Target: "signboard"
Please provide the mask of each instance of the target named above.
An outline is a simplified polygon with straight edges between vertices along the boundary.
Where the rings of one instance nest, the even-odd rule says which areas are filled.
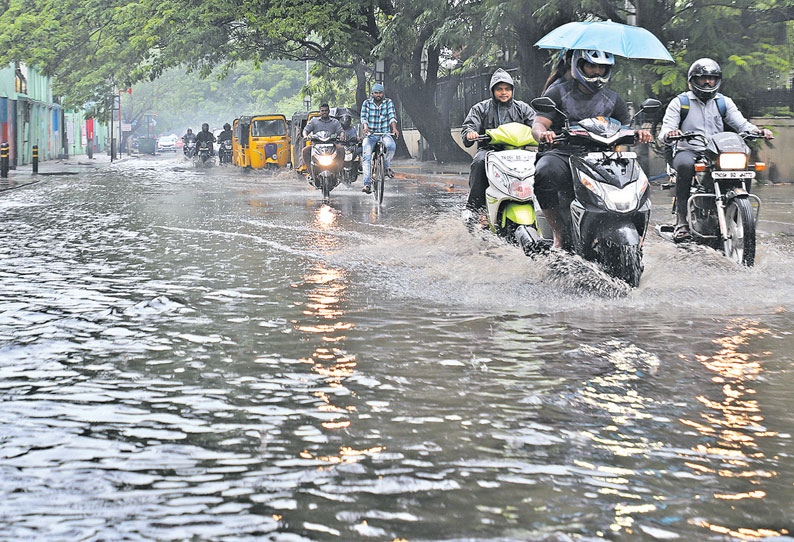
[[[124,132],[128,132],[132,131],[132,125],[129,123],[122,123],[122,131]]]

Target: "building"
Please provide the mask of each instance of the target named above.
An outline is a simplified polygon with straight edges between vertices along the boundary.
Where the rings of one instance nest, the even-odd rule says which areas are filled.
[[[52,94],[52,78],[41,74],[37,70],[22,63],[14,63],[0,69],[0,142],[8,142],[12,167],[30,163],[34,144],[38,146],[40,160],[48,160],[71,154],[86,154],[90,136],[93,152],[103,152],[107,147],[107,128],[91,119],[86,120],[83,111],[65,111]]]

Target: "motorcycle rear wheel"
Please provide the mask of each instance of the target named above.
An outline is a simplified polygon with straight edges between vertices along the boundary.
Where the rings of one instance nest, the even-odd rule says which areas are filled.
[[[751,204],[747,198],[735,198],[730,201],[725,208],[726,230],[723,240],[723,249],[726,256],[734,262],[750,267],[754,265],[756,242],[756,234],[755,219]]]

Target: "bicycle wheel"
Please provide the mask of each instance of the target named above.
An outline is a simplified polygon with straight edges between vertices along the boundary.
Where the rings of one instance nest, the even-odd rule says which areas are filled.
[[[378,189],[375,193],[375,197],[378,204],[382,204],[385,187],[385,169],[384,158],[383,154],[379,154],[377,159],[378,165],[378,177],[377,181]]]
[[[380,171],[381,165],[377,151],[372,158],[371,167],[371,174],[370,178],[373,197],[378,201],[378,196],[380,189]]]

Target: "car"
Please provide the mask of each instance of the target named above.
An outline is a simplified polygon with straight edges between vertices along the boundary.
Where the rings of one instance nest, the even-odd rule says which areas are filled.
[[[175,134],[171,134],[160,137],[158,141],[158,148],[161,152],[168,151],[172,152],[176,152],[177,148],[177,143],[179,139]]]

